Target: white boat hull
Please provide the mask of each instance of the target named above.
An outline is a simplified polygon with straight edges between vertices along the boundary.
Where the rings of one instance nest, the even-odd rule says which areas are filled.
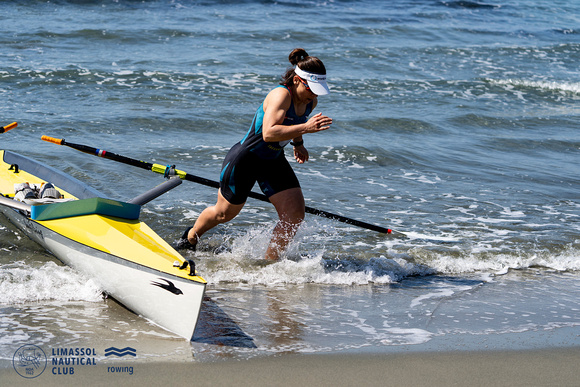
[[[0,211],[14,224],[30,238],[45,248],[62,262],[95,280],[104,292],[110,295],[129,309],[162,327],[188,340],[192,338],[199,315],[205,289],[205,284],[159,271],[124,259],[76,242],[47,228],[16,210],[0,205]]]

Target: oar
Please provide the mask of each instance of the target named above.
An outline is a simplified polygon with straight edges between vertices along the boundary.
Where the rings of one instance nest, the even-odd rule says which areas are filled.
[[[22,202],[8,198],[2,195],[0,195],[0,205],[2,205],[10,207],[19,210],[26,211],[30,213],[31,212],[31,208],[32,206],[23,202]]]
[[[0,129],[0,133],[4,133],[14,128],[18,125],[17,122],[14,122],[10,124],[5,126]]]
[[[84,145],[67,142],[63,139],[58,139],[47,136],[42,136],[42,140],[60,145],[67,146],[80,151],[126,164],[159,173],[167,176],[170,170],[174,171],[180,178],[214,188],[219,188],[219,182],[192,175],[183,171],[175,170],[170,167],[130,158],[125,156],[88,146]],[[370,230],[393,235],[399,237],[405,237],[406,235],[388,228],[383,227],[328,212],[307,206],[305,208],[306,213],[323,217]],[[251,192],[249,197],[266,202],[270,202],[265,195],[259,193]]]
[[[14,200],[6,197],[0,194],[0,205],[7,206],[16,209],[31,212],[31,206],[25,203]],[[18,125],[16,121],[12,123],[7,125],[0,128],[0,134],[8,131],[14,128]]]

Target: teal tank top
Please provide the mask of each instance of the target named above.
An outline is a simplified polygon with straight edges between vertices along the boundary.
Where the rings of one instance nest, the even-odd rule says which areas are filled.
[[[262,133],[263,125],[263,120],[265,112],[263,107],[264,103],[262,103],[256,112],[251,125],[247,133],[240,143],[244,148],[263,159],[273,159],[277,157],[282,153],[283,149],[291,140],[276,142],[268,142],[264,141]],[[295,111],[293,101],[292,101],[284,119],[283,125],[292,125],[301,124],[307,122],[309,116],[312,111],[313,101],[307,105],[305,112],[302,116],[298,116]],[[289,90],[286,86],[282,85],[277,87],[283,87]]]

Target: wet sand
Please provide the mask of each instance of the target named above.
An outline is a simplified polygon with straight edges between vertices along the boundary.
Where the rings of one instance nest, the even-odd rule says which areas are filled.
[[[574,348],[536,350],[530,351],[429,352],[394,354],[283,355],[235,361],[228,360],[205,363],[140,363],[132,362],[115,363],[116,367],[127,367],[124,372],[110,372],[109,366],[79,367],[73,375],[52,375],[50,363],[44,374],[34,379],[24,379],[12,369],[0,369],[0,385],[23,385],[63,386],[70,385],[101,386],[119,385],[128,386],[162,386],[183,385],[206,386],[288,386],[305,385],[328,386],[388,386],[392,385],[409,386],[578,386],[580,382],[580,347]],[[132,366],[132,375],[128,372]]]

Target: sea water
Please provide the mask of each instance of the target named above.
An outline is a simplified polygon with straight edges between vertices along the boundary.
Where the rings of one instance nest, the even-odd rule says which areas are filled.
[[[332,94],[320,98],[316,110],[333,118],[332,129],[303,137],[311,159],[305,164],[291,163],[301,183],[307,205],[403,232],[408,238],[395,238],[359,227],[309,215],[282,260],[266,265],[262,259],[277,217],[272,205],[250,199],[238,218],[205,234],[196,253],[187,252],[209,285],[195,339],[189,343],[134,314],[102,294],[98,282],[63,265],[5,221],[0,225],[0,365],[8,368],[18,347],[29,344],[44,348],[95,348],[99,362],[108,346],[135,348],[137,361],[244,358],[285,353],[381,352],[422,350],[515,349],[580,345],[580,71],[580,5],[567,1],[439,1],[435,0],[379,1],[13,1],[0,3],[2,60],[0,66],[1,125],[18,120],[19,127],[1,136],[2,148],[18,152],[65,171],[115,199],[128,200],[164,181],[159,175],[40,141],[47,135],[170,166],[217,181],[225,153],[246,133],[255,111],[289,65],[286,58],[293,48],[302,47],[325,62]],[[214,189],[188,182],[143,207],[142,218],[165,239],[173,243],[217,197]]]

